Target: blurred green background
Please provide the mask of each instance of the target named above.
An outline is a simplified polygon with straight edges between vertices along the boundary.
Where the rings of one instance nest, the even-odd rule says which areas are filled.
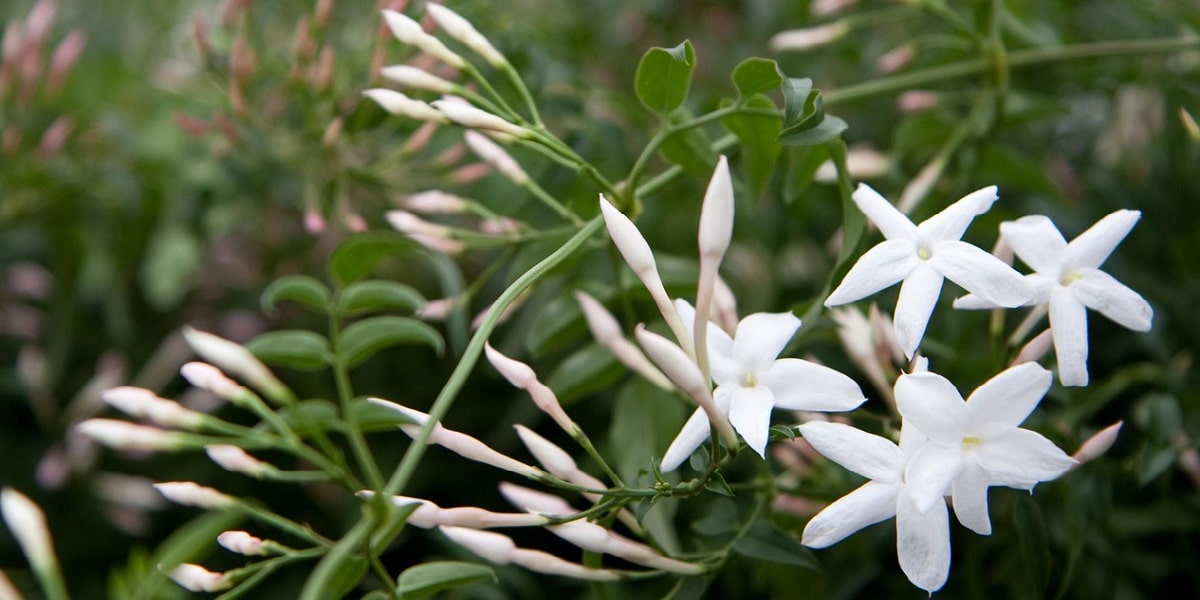
[[[274,509],[334,534],[356,518],[355,504],[336,490],[248,483],[195,456],[125,456],[88,447],[70,433],[73,423],[103,411],[98,391],[130,382],[179,397],[187,392],[175,369],[189,356],[177,332],[185,323],[241,341],[274,327],[321,326],[294,306],[264,312],[258,296],[270,282],[288,273],[321,276],[329,250],[355,231],[388,229],[382,215],[408,193],[441,187],[479,200],[496,212],[545,228],[545,212],[496,174],[473,179],[453,131],[442,131],[423,147],[408,147],[419,124],[392,117],[360,98],[360,90],[380,84],[372,69],[414,57],[381,32],[377,2],[7,1],[0,6],[4,61],[0,76],[0,484],[24,490],[46,509],[72,592],[79,598],[105,598],[113,573],[143,573],[146,553],[195,512],[160,506],[137,479],[193,479],[261,499]],[[885,153],[891,165],[870,183],[891,199],[940,151],[950,150],[945,174],[915,216],[930,214],[967,191],[997,183],[1002,199],[967,235],[987,248],[1000,221],[1031,213],[1048,214],[1070,239],[1113,209],[1138,209],[1143,218],[1104,268],[1152,302],[1154,331],[1137,335],[1091,314],[1091,387],[1053,391],[1031,424],[1071,451],[1091,432],[1124,419],[1123,435],[1108,456],[1037,490],[1035,511],[1019,491],[992,494],[996,533],[987,539],[955,529],[954,571],[942,597],[1051,596],[1094,599],[1200,595],[1195,559],[1200,553],[1200,399],[1192,363],[1200,338],[1199,133],[1190,131],[1181,110],[1200,116],[1200,48],[1168,52],[1132,46],[1109,55],[1015,65],[1004,82],[987,72],[905,83],[897,77],[981,58],[975,34],[997,28],[1010,55],[1129,40],[1196,38],[1200,7],[1191,2],[1098,0],[1061,2],[855,3],[825,15],[832,2],[617,0],[470,2],[450,4],[478,26],[523,74],[552,130],[613,180],[621,180],[658,124],[632,94],[634,70],[645,49],[692,40],[698,59],[688,106],[696,115],[735,95],[729,73],[745,57],[774,57],[789,77],[810,77],[826,95],[828,112],[848,121],[847,144]],[[819,295],[834,261],[826,246],[841,223],[836,188],[806,175],[819,156],[788,146],[761,194],[740,190],[736,245],[722,271],[746,312],[806,306]],[[451,348],[443,358],[421,349],[392,349],[355,371],[355,390],[426,408],[462,352],[467,320],[560,238],[432,261],[404,255],[380,268],[434,300],[485,277],[472,304],[443,324]],[[919,597],[895,567],[893,529],[884,524],[820,554],[821,572],[766,561],[723,570],[707,590],[710,597]],[[544,379],[588,348],[570,291],[612,281],[610,256],[599,247],[537,288],[493,342],[532,364]],[[693,228],[706,177],[697,173],[647,198],[639,227],[685,281],[694,255]],[[999,368],[986,336],[988,314],[951,314],[945,298],[925,347],[964,392]],[[509,423],[539,418],[491,370],[481,369],[454,409],[452,424],[516,453]],[[499,504],[488,474],[432,452],[412,491],[448,505]],[[596,440],[612,424],[618,373],[608,364],[585,379],[563,375],[553,384]],[[595,185],[531,153],[513,152],[548,191],[585,215],[595,214]],[[573,582],[537,580],[505,568],[503,587],[462,592],[480,598],[601,594]],[[842,37],[816,49],[773,53],[768,41],[778,31],[834,22],[852,25]],[[824,318],[806,326],[802,349],[857,377]],[[455,551],[430,536],[406,535],[386,559],[398,567]],[[13,538],[0,533],[0,568],[37,598]],[[334,383],[322,374],[280,370],[304,398],[330,394]],[[985,92],[1003,97],[984,122],[947,147]],[[386,466],[394,463],[406,442],[390,432],[369,437]],[[1048,544],[1030,549],[1016,531],[1025,518],[1043,520]],[[698,536],[689,522],[719,508],[715,501],[682,508],[680,537]],[[290,597],[305,573],[295,569],[261,597]],[[855,485],[851,477],[831,475],[830,499]],[[799,532],[803,518],[780,516],[780,527]],[[1023,568],[1037,548],[1041,575]],[[664,584],[636,591],[648,598],[667,592]],[[213,568],[238,563],[213,553]]]

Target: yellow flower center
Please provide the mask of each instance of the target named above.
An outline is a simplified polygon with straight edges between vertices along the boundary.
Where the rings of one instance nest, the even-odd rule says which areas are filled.
[[[929,260],[932,255],[931,251],[923,246],[918,248],[917,255],[922,260]]]
[[[747,373],[743,376],[742,383],[743,387],[751,388],[757,386],[757,378],[755,373]]]
[[[962,444],[966,446],[975,445],[981,444],[983,440],[981,438],[974,436],[964,436],[962,439]]]
[[[1060,285],[1067,286],[1082,278],[1082,274],[1077,272],[1071,272],[1064,275],[1060,280]]]

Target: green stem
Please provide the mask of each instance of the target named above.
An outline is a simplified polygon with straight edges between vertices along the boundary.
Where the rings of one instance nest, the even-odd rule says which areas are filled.
[[[1124,55],[1166,53],[1200,47],[1200,39],[1194,38],[1174,37],[1137,40],[1126,40],[1094,43],[1048,48],[1037,48],[1010,52],[1007,56],[1009,70],[1057,62]],[[989,58],[977,58],[923,69],[828,91],[822,94],[826,104],[853,101],[881,94],[914,88],[949,79],[980,74],[994,67],[993,59]]]
[[[372,489],[379,489],[384,481],[381,471],[368,448],[355,412],[352,405],[353,394],[345,359],[341,351],[339,315],[335,312],[329,315],[329,338],[332,346],[333,360],[332,368],[334,373],[341,411],[346,428],[345,434],[356,460],[363,471]]]
[[[582,226],[582,222],[580,218],[569,210],[566,207],[532,179],[527,179],[520,186],[533,194],[538,200],[562,217],[577,226]]]
[[[381,493],[385,495],[394,495],[400,493],[410,480],[425,451],[433,426],[443,419],[456,398],[483,350],[484,344],[495,328],[502,313],[521,293],[543,277],[552,269],[579,249],[597,232],[603,227],[603,218],[595,217],[559,248],[513,282],[493,304],[493,308],[472,337],[461,359],[429,411],[430,417],[418,436],[409,447]]]

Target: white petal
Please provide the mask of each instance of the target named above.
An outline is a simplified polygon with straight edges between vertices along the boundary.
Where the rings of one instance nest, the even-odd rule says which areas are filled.
[[[1000,306],[1009,308],[1019,306],[1029,301],[1033,295],[1033,290],[1027,285],[1023,276],[1001,260],[975,246],[958,241],[936,243],[932,249],[932,256],[929,263],[947,278],[972,293]]]
[[[679,433],[669,446],[662,460],[660,467],[662,472],[671,472],[680,466],[698,448],[709,438],[711,429],[708,418],[703,409],[697,409],[686,422]]]
[[[938,502],[926,512],[919,511],[905,492],[899,494],[896,507],[897,543],[897,553],[901,568],[910,581],[919,588],[931,593],[941,588],[948,577],[951,558],[949,520],[944,502]]]
[[[908,358],[912,357],[920,343],[942,288],[943,276],[926,261],[919,265],[910,272],[901,287],[893,319],[897,342]]]
[[[962,236],[974,217],[987,211],[998,197],[996,186],[989,186],[973,192],[965,196],[937,214],[927,219],[917,226],[921,238],[928,241],[951,240],[959,240]]]
[[[1140,218],[1140,211],[1130,210],[1118,210],[1108,215],[1071,241],[1068,247],[1071,266],[1078,268],[1098,268],[1127,235]]]
[[[1053,376],[1051,372],[1034,362],[1027,362],[1009,368],[994,376],[974,391],[967,399],[967,406],[973,425],[978,426],[982,424],[1001,424],[1013,427],[1019,426],[1037,406],[1052,384]]]
[[[749,447],[765,458],[765,451],[769,438],[770,418],[774,403],[774,396],[767,387],[760,386],[745,388],[734,388],[729,413],[729,419],[737,432],[742,436]]]
[[[766,370],[783,350],[801,324],[801,320],[791,313],[754,313],[742,319],[739,323],[733,341],[733,358],[744,371],[751,373],[758,373]]]
[[[986,471],[992,484],[1027,488],[1038,482],[1048,481],[1056,478],[1073,466],[1076,462],[1048,439],[1036,432],[1025,429],[1013,428],[1004,432],[988,436],[971,455],[976,464]]]
[[[800,431],[805,440],[824,456],[847,469],[870,479],[884,483],[899,481],[902,475],[907,458],[893,442],[880,436],[862,431],[849,425],[824,421],[810,421],[799,426]]]
[[[967,464],[961,444],[950,446],[934,443],[930,443],[921,447],[909,460],[906,469],[905,477],[907,492],[912,498],[918,509],[924,511],[936,504],[940,504],[943,497],[949,494],[951,485]]]
[[[860,209],[881,232],[888,240],[899,240],[904,239],[915,240],[917,233],[917,228],[911,221],[886,199],[868,185],[860,183],[852,197]]]
[[[1064,386],[1086,386],[1088,382],[1087,362],[1088,350],[1088,343],[1086,307],[1067,288],[1057,287],[1051,291],[1049,306],[1049,319],[1056,352],[1060,380]]]
[[[1000,225],[1001,236],[1012,249],[1014,254],[1037,272],[1056,274],[1066,257],[1067,242],[1052,221],[1044,215],[1029,215],[1013,221],[1005,222]]]
[[[734,351],[734,342],[732,337],[717,325],[711,322],[708,324],[707,343],[710,365],[714,379],[720,383],[731,378],[740,378],[740,371],[733,359]],[[695,308],[684,299],[676,299],[673,304],[689,334],[694,337]],[[723,379],[717,377],[718,372],[725,373],[734,373]]]
[[[944,444],[960,444],[964,432],[969,422],[969,413],[961,396],[952,383],[940,375],[930,372],[900,375],[894,387],[898,410],[906,424],[910,422],[915,427],[936,442]]]
[[[857,383],[846,375],[826,366],[795,358],[784,358],[774,362],[766,372],[759,375],[759,384],[767,386],[774,393],[776,407],[794,410],[841,412],[854,409],[866,400]]]
[[[991,535],[991,530],[990,518],[988,512],[988,493],[989,479],[985,471],[973,465],[964,469],[952,484],[952,503],[955,514],[959,522],[966,527],[981,535]]]
[[[916,245],[908,240],[901,239],[883,241],[863,254],[846,274],[839,285],[823,303],[827,306],[832,306],[849,303],[875,293],[904,279],[921,262],[916,253]]]
[[[888,484],[871,481],[866,483],[828,506],[808,521],[802,536],[802,544],[814,548],[824,548],[834,544],[863,528],[890,518],[896,514],[897,497],[903,486],[897,483]]]
[[[1110,275],[1102,271],[1090,269],[1083,272],[1081,277],[1069,286],[1076,297],[1088,307],[1099,312],[1110,319],[1127,328],[1139,331],[1148,331],[1152,326],[1153,310],[1147,301],[1139,294],[1118,281]]]

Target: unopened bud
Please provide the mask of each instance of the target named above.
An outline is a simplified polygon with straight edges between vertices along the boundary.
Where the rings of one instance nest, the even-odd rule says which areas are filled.
[[[404,207],[413,211],[429,214],[455,214],[464,212],[468,205],[467,201],[460,197],[453,194],[438,190],[431,190],[406,196],[402,202]]]
[[[111,419],[93,418],[80,423],[74,428],[82,435],[102,445],[119,450],[141,450],[145,451],[168,450],[177,450],[187,445],[179,434],[163,429],[133,424],[125,421]]]
[[[407,88],[430,91],[440,93],[448,93],[456,90],[457,86],[449,81],[418,68],[407,65],[391,65],[383,68],[381,72],[384,78]]]
[[[476,131],[470,130],[463,133],[466,143],[477,156],[493,166],[496,170],[519,186],[523,186],[529,182],[529,177],[523,170],[514,158],[498,145],[486,136]]]
[[[1039,360],[1048,353],[1053,346],[1053,338],[1051,329],[1047,328],[1024,345],[1010,364],[1014,365],[1026,362],[1034,362]]]
[[[448,101],[444,99],[429,103],[453,122],[464,127],[475,129],[492,130],[511,135],[517,138],[526,138],[530,136],[530,132],[524,128],[509,122],[500,117],[465,103]]]
[[[778,33],[771,37],[767,43],[773,52],[802,51],[812,49],[828,44],[842,37],[849,29],[844,21],[836,22],[809,28],[789,30]]]
[[[885,175],[892,169],[892,161],[888,156],[871,148],[852,148],[846,154],[846,165],[849,178],[856,181],[874,179]],[[818,167],[813,180],[824,183],[836,183],[838,179],[838,173],[832,160],[827,160]]]
[[[947,163],[942,157],[937,157],[923,167],[902,191],[896,207],[901,213],[910,214],[928,194],[943,173]]]
[[[218,535],[217,540],[218,544],[231,552],[247,556],[264,556],[270,553],[266,542],[260,538],[254,536],[245,531],[235,530],[226,531]]]
[[[908,114],[925,111],[934,107],[938,104],[939,100],[938,94],[934,92],[926,90],[911,90],[901,94],[897,99],[896,103],[898,110],[902,113]]]
[[[195,507],[207,510],[216,510],[230,507],[235,504],[234,498],[210,487],[202,486],[190,481],[158,482],[152,485],[168,500],[179,505]]]
[[[225,573],[212,572],[199,565],[188,563],[183,563],[172,569],[168,574],[170,578],[183,588],[193,592],[215,592],[229,589],[233,584],[232,579]]]
[[[467,65],[466,61],[448,48],[439,40],[425,32],[419,23],[408,17],[398,12],[384,9],[383,14],[388,27],[396,39],[404,43],[415,46],[425,53],[435,56],[455,68],[462,68]]]
[[[443,526],[438,529],[455,543],[464,547],[494,564],[502,565],[510,563],[516,547],[515,543],[508,537],[502,534],[461,527]]]
[[[579,512],[563,499],[557,496],[508,482],[500,482],[499,491],[510,503],[520,509],[536,513],[554,516],[566,516]]]
[[[36,503],[14,488],[6,487],[0,493],[0,513],[12,534],[34,570],[40,573],[50,573],[57,570],[57,564],[50,532],[47,526],[44,513]]]
[[[405,234],[411,239],[434,251],[446,254],[457,254],[462,252],[465,248],[461,241],[451,238],[452,230],[448,227],[424,220],[414,214],[399,210],[393,210],[386,213],[384,218],[396,229]]]
[[[374,88],[363,91],[363,95],[373,100],[385,110],[393,114],[419,120],[445,123],[449,120],[444,114],[425,102],[412,99],[401,93],[393,90],[381,88]]]
[[[258,358],[243,346],[215,335],[186,326],[182,330],[185,339],[191,348],[204,359],[214,365],[264,392],[273,399],[278,400],[289,398],[291,394],[287,389]]]
[[[1072,456],[1078,462],[1072,468],[1094,460],[1107,452],[1115,442],[1124,421],[1119,421],[1095,433],[1084,442]]]
[[[130,416],[140,419],[144,419],[161,426],[192,430],[197,429],[205,418],[202,414],[184,407],[174,401],[158,397],[154,392],[141,388],[123,386],[104,391],[101,396],[104,402]]]
[[[254,72],[256,68],[256,58],[253,52],[248,46],[244,36],[239,34],[235,39],[230,54],[230,60],[229,67],[232,80],[238,83],[245,83]]]
[[[468,21],[450,9],[441,4],[427,3],[426,9],[436,22],[438,27],[486,60],[491,66],[500,67],[507,63],[505,57]]]
[[[293,37],[293,52],[298,62],[306,63],[313,57],[316,51],[316,45],[313,39],[308,18],[307,16],[303,16],[298,20]]]
[[[255,458],[239,447],[225,444],[211,444],[204,447],[208,457],[224,469],[231,472],[238,472],[258,478],[269,472],[278,471],[271,465]]]
[[[673,390],[674,386],[661,371],[650,362],[637,346],[626,338],[617,321],[598,301],[581,291],[576,291],[575,296],[581,306],[590,331],[597,342],[606,348],[623,364],[638,373],[657,386],[666,390]]]
[[[578,470],[577,464],[565,450],[538,434],[520,424],[513,425],[522,442],[539,463],[550,473],[562,479],[567,480]]]
[[[65,145],[74,127],[74,122],[69,116],[58,117],[44,133],[35,152],[40,160],[47,160],[57,155]]]
[[[190,362],[183,365],[180,369],[181,374],[192,386],[209,392],[221,398],[229,400],[235,398],[243,392],[245,388],[226,376],[220,369],[207,363],[197,362]]]
[[[427,146],[439,127],[440,123],[436,121],[425,121],[420,126],[406,141],[403,147],[404,154],[412,154]]]
[[[902,44],[881,56],[876,60],[875,65],[876,71],[882,74],[890,74],[902,69],[912,62],[916,55],[916,50],[914,45],[910,44]]]
[[[564,411],[555,393],[547,386],[539,381],[533,370],[526,364],[506,356],[496,350],[489,344],[485,344],[485,352],[488,360],[512,385],[529,393],[537,407],[552,418],[559,427],[569,434],[573,434],[579,428]],[[518,426],[518,434],[523,429]]]
[[[53,97],[60,91],[70,73],[73,69],[87,42],[87,36],[80,30],[73,30],[57,46],[54,51],[44,85],[47,93]]]
[[[715,405],[708,382],[700,370],[683,349],[660,335],[652,333],[639,324],[635,331],[635,335],[649,357],[663,372],[672,381],[704,410],[710,422],[716,429],[729,447],[736,448],[737,437],[728,419]]]
[[[311,71],[310,78],[313,89],[317,91],[324,91],[329,88],[332,80],[334,69],[334,50],[332,46],[327,45],[322,48],[317,61],[313,66]]]
[[[334,148],[339,140],[344,127],[344,119],[340,116],[331,121],[324,131],[322,138],[323,147],[330,149]]]

